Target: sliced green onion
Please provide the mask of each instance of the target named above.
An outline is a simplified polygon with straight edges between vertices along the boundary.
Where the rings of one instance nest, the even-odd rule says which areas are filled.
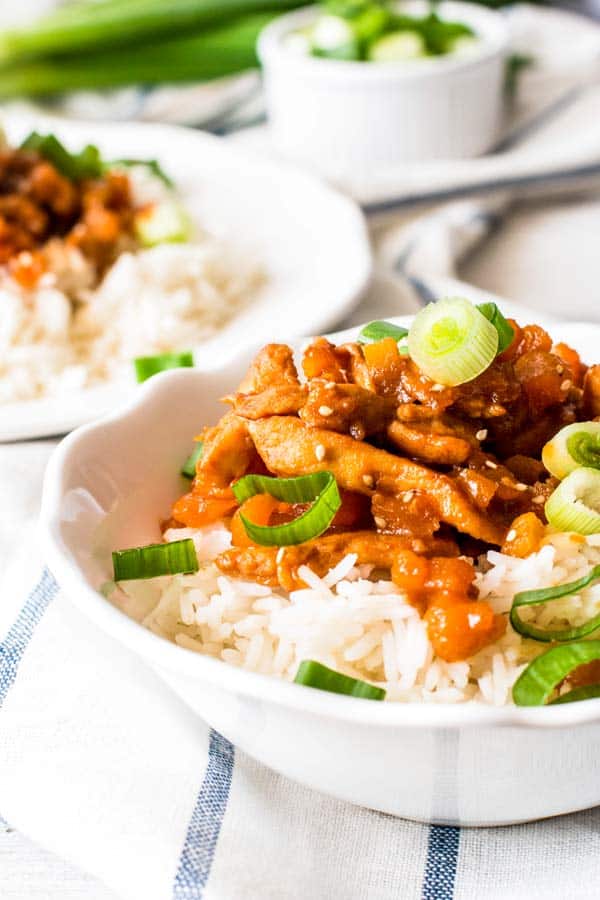
[[[305,503],[314,501],[311,507],[293,521],[281,525],[269,526],[256,525],[240,513],[241,519],[247,534],[256,544],[267,546],[285,546],[299,544],[317,537],[328,528],[341,505],[341,500],[335,478],[331,472],[321,471],[308,475],[290,478],[278,478],[260,475],[249,475],[245,476],[232,485],[233,493],[240,504],[256,494],[266,493],[282,501],[289,503]]]
[[[335,15],[323,15],[318,18],[313,27],[311,36],[313,54],[322,57],[350,61],[360,59],[360,45],[352,27],[346,19]]]
[[[496,329],[498,333],[498,348],[497,353],[501,353],[509,347],[513,340],[514,336],[514,329],[504,317],[497,306],[494,302],[485,302],[487,303],[478,304],[477,308]],[[470,42],[473,39],[467,38]]]
[[[459,385],[472,380],[488,368],[497,354],[499,338],[496,328],[475,306],[465,299],[455,298],[442,300],[429,304],[416,315],[408,335],[408,344],[410,355],[424,374],[437,383],[449,386]]]
[[[181,470],[181,474],[186,478],[193,479],[196,474],[196,464],[202,456],[204,447],[203,442],[198,442],[193,451],[184,464]]]
[[[42,135],[34,131],[21,143],[21,149],[29,150],[37,152],[45,159],[53,164],[57,170],[70,179],[75,181],[87,178],[98,178],[105,172],[117,167],[145,166],[149,170],[171,188],[173,183],[163,170],[157,160],[120,159],[112,161],[103,161],[97,147],[90,144],[78,153],[74,153],[66,149],[56,136],[52,134]]]
[[[98,148],[92,145],[88,145],[78,153],[73,153],[67,150],[61,142],[52,134],[42,135],[34,131],[21,143],[21,149],[35,151],[54,166],[59,172],[71,180],[76,181],[88,178],[97,178],[103,173],[103,165]]]
[[[191,219],[183,205],[174,198],[170,198],[138,211],[134,218],[134,229],[136,237],[144,247],[151,247],[165,243],[183,243],[190,240],[193,230]]]
[[[334,693],[347,695],[361,698],[381,701],[385,699],[386,691],[369,683],[339,673],[315,661],[305,660],[299,666],[295,679],[295,683]]]
[[[593,567],[587,575],[575,581],[552,587],[520,592],[514,596],[510,614],[510,622],[515,631],[525,636],[544,642],[557,641],[563,642],[581,638],[592,633],[600,627],[600,613],[581,625],[560,629],[542,629],[530,623],[524,622],[520,617],[518,611],[520,607],[537,605],[577,593],[585,588],[600,577],[600,565]]]
[[[562,695],[551,701],[549,705],[554,705],[580,701],[600,697],[600,685],[596,684],[576,688],[567,693]]]
[[[141,357],[135,358],[134,363],[137,380],[140,383],[157,374],[164,371],[177,368],[194,367],[194,361],[192,352],[188,351],[172,352],[154,356]]]
[[[385,35],[372,43],[368,51],[368,60],[381,63],[392,62],[398,62],[427,57],[427,49],[423,37],[416,31],[404,31]]]
[[[541,706],[545,704],[553,692],[568,675],[581,665],[600,659],[600,641],[590,640],[577,642],[551,648],[533,660],[521,674],[515,683],[512,690],[513,700],[517,706]]]
[[[197,556],[193,541],[189,538],[182,540],[166,543],[155,544],[112,552],[112,556],[115,581],[139,579],[146,579],[164,575],[185,574],[196,572],[199,568]]]
[[[546,502],[545,507],[545,514],[548,521],[556,530],[563,532],[574,532],[585,535],[600,533],[600,471],[592,468],[582,467],[571,472],[554,491]]]
[[[392,337],[395,341],[399,341],[408,336],[408,329],[383,321],[373,321],[363,327],[359,335],[359,341],[368,342],[377,342],[389,337]]]
[[[480,46],[480,41],[477,37],[464,35],[457,37],[451,40],[447,46],[447,52],[457,56],[465,57],[477,52]]]
[[[542,460],[547,470],[553,475],[561,480],[577,468],[582,467],[600,469],[600,422],[592,421],[573,423],[562,428],[544,447],[542,451]]]
[[[151,159],[145,160],[129,158],[121,158],[105,163],[105,168],[123,167],[128,168],[142,166],[150,170],[152,174],[162,181],[168,187],[174,187],[174,182],[165,172],[159,162],[155,159]]]

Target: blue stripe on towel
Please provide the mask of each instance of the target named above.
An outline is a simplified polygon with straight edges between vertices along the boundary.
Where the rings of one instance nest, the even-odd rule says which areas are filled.
[[[209,875],[228,800],[232,779],[235,757],[235,749],[233,745],[213,729],[211,729],[207,770],[190,821],[174,885],[173,900],[200,900]]]
[[[452,900],[454,893],[454,887],[458,857],[460,838],[460,828],[456,827],[434,825],[430,827],[424,880],[422,892],[422,900]]]
[[[5,638],[0,644],[0,706],[1,706],[14,682],[17,674],[20,662],[38,624],[58,590],[58,586],[48,569],[44,569],[40,580],[29,596]]]

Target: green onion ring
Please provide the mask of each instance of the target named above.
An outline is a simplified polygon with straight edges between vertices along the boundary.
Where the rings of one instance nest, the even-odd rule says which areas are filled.
[[[499,338],[496,328],[472,303],[462,298],[449,298],[428,304],[414,318],[408,337],[408,345],[410,356],[424,374],[434,382],[447,386],[456,386],[473,380],[489,367],[497,355]]]
[[[561,642],[570,641],[587,636],[600,627],[600,613],[580,626],[556,630],[541,629],[534,625],[523,621],[520,617],[518,611],[520,607],[536,605],[561,598],[579,592],[600,577],[600,565],[593,568],[587,575],[575,581],[552,587],[520,592],[514,596],[510,614],[510,622],[514,630],[520,634],[538,641],[547,642]]]
[[[194,359],[191,351],[183,351],[181,352],[174,352],[153,356],[139,357],[134,360],[137,381],[141,383],[153,376],[164,371],[177,368],[194,367]]]
[[[386,695],[385,690],[361,680],[353,678],[337,672],[315,661],[306,660],[301,662],[294,680],[295,683],[330,692],[361,698],[382,701]]]
[[[408,329],[383,321],[373,321],[364,326],[359,334],[359,341],[368,342],[377,342],[389,337],[391,337],[398,342],[408,335]]]
[[[588,467],[580,467],[571,472],[558,485],[545,503],[544,510],[547,520],[558,532],[574,532],[584,535],[600,533],[600,470]]]
[[[317,537],[328,528],[341,505],[341,500],[336,481],[332,473],[327,470],[306,475],[290,478],[281,478],[259,475],[249,475],[245,476],[232,485],[233,493],[240,504],[256,494],[266,493],[275,498],[288,503],[303,503],[312,502],[312,506],[301,515],[289,523],[273,526],[256,525],[241,513],[239,513],[248,537],[257,544],[264,546],[287,546],[301,543]]]
[[[544,445],[542,452],[542,461],[549,472],[556,477],[562,480],[579,467],[600,469],[600,422],[594,421],[587,421],[573,423],[562,428]]]
[[[181,471],[182,476],[189,479],[193,479],[196,474],[196,464],[202,456],[204,447],[203,442],[198,442],[192,452],[183,465]]]
[[[512,690],[513,700],[517,706],[543,706],[557,687],[570,673],[581,665],[600,659],[600,641],[592,640],[571,643],[551,648],[533,660],[521,674],[515,683]]]
[[[145,579],[164,575],[187,574],[198,571],[199,566],[194,543],[188,538],[183,540],[149,545],[116,551],[112,555],[115,582],[126,580]]]

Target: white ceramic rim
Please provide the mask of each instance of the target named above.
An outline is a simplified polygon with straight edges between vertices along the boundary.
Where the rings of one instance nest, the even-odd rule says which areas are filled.
[[[498,12],[459,0],[442,0],[440,5],[442,14],[470,25],[481,38],[480,45],[467,56],[449,55],[422,59],[376,64],[363,62],[334,60],[291,53],[282,43],[282,38],[292,31],[308,24],[315,18],[317,6],[305,8],[282,15],[266,26],[260,34],[257,46],[258,56],[263,66],[285,68],[303,77],[329,81],[338,84],[348,82],[374,86],[382,83],[442,79],[451,73],[469,70],[506,53],[509,42],[509,31],[504,16]],[[407,0],[406,7],[417,5],[413,0]]]
[[[509,706],[497,708],[480,703],[451,704],[414,702],[404,703],[381,703],[313,690],[271,676],[254,673],[181,647],[156,635],[123,613],[89,585],[63,548],[59,525],[66,469],[90,434],[107,428],[118,430],[119,424],[133,414],[139,413],[155,394],[167,392],[172,382],[189,379],[194,370],[181,369],[160,374],[142,385],[135,398],[115,413],[78,429],[62,441],[52,456],[45,474],[39,525],[44,556],[50,569],[70,600],[99,627],[154,666],[205,681],[236,694],[330,718],[387,728],[460,728],[476,726],[568,727],[600,720],[600,698],[583,702],[538,708]],[[389,320],[405,324],[407,316]]]

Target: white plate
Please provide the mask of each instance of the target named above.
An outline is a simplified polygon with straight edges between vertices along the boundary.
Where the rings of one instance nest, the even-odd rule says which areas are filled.
[[[377,703],[310,690],[279,679],[247,671],[172,644],[139,625],[104,598],[97,588],[111,577],[111,549],[139,545],[160,539],[158,523],[182,489],[179,467],[189,450],[192,433],[220,415],[218,399],[238,383],[250,355],[247,351],[209,373],[186,369],[160,375],[143,386],[132,403],[103,421],[84,428],[69,436],[55,452],[46,472],[40,525],[46,559],[63,590],[83,613],[150,665],[195,712],[250,756],[298,782],[343,799],[400,816],[445,824],[494,825],[525,821],[600,804],[600,699],[545,708],[492,707],[483,704]],[[589,363],[597,358],[600,326],[554,322],[548,326],[554,339],[571,341]],[[548,321],[522,309],[521,321]],[[500,300],[503,311],[511,313],[517,308]],[[139,454],[139,435],[144,434],[144,453]],[[394,320],[408,325],[408,317]]]
[[[90,141],[96,144],[106,158],[130,157],[157,158],[168,173],[172,174],[197,224],[252,257],[267,270],[268,282],[252,305],[214,338],[202,345],[201,366],[233,357],[243,346],[269,339],[318,332],[340,321],[358,302],[370,279],[372,260],[364,218],[355,204],[314,177],[283,164],[262,160],[203,133],[159,125],[68,122],[48,117],[14,114],[3,120],[10,142],[18,142],[33,129],[55,132],[69,147],[77,148]],[[0,406],[0,442],[63,433],[112,410],[135,385],[106,385],[61,396]]]

